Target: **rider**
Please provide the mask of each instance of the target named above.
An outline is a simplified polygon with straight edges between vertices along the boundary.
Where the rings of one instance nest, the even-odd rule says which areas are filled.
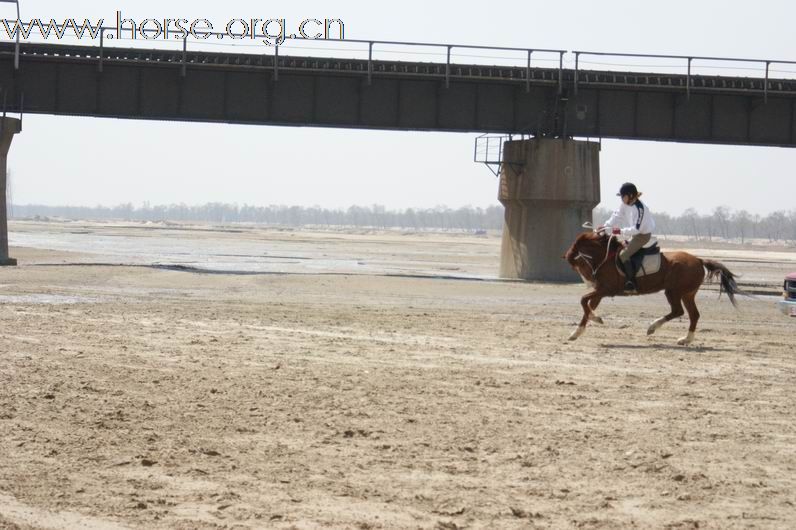
[[[626,276],[625,291],[637,291],[635,280],[635,271],[630,258],[642,248],[650,248],[658,242],[651,235],[655,227],[655,223],[648,209],[640,200],[641,194],[633,183],[626,182],[622,185],[617,196],[621,197],[622,203],[605,223],[606,233],[610,232],[618,238],[626,240],[626,244],[620,252],[620,260]]]

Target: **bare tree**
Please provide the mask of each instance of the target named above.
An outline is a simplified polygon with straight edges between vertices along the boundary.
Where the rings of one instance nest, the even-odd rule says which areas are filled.
[[[712,216],[713,225],[715,225],[715,229],[718,231],[718,235],[726,240],[730,239],[729,231],[730,209],[726,206],[719,206],[714,209]]]
[[[699,215],[694,208],[689,208],[683,212],[682,217],[686,224],[687,228],[696,240],[700,240],[699,219]]]
[[[752,216],[745,210],[741,210],[732,214],[732,221],[735,226],[735,230],[739,237],[742,244],[745,242],[746,237],[750,235],[752,229],[751,226],[753,222]]]
[[[772,242],[779,241],[783,235],[785,226],[788,221],[784,213],[785,212],[778,211],[770,214],[764,218],[762,222],[767,238]]]
[[[787,229],[787,237],[791,244],[796,244],[796,210],[790,210],[787,214],[787,221],[786,225]]]

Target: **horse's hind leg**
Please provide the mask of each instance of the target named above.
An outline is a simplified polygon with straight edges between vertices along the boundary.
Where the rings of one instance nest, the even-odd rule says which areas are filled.
[[[688,345],[693,341],[696,328],[700,315],[700,314],[695,303],[695,298],[697,291],[694,291],[683,295],[682,300],[688,313],[690,322],[688,334],[678,340],[678,345]]]
[[[651,323],[647,331],[648,336],[652,334],[665,323],[675,318],[681,317],[684,313],[680,295],[675,293],[671,290],[666,290],[665,295],[670,305],[671,310],[669,314],[657,319]]]

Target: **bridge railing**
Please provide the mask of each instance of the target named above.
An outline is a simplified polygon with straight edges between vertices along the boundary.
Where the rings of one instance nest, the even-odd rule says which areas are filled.
[[[564,56],[567,52],[563,50],[488,46],[456,44],[421,43],[394,41],[382,41],[352,40],[348,42],[356,42],[368,45],[368,81],[371,81],[374,48],[383,46],[422,47],[440,50],[444,50],[445,66],[445,83],[448,88],[450,81],[453,54],[453,50],[483,51],[494,52],[514,52],[523,54],[525,72],[526,88],[530,89],[532,62],[533,53],[542,54],[558,54],[558,62],[557,66],[559,73],[559,87],[563,81],[563,62]],[[504,57],[488,56],[493,60],[500,59],[505,62],[516,61],[519,57]],[[474,58],[483,58],[482,56],[462,53],[461,57]],[[507,66],[517,66],[512,63]]]
[[[581,56],[617,59],[639,59],[675,61],[680,64],[668,65],[664,67],[674,72],[686,76],[685,91],[690,98],[693,78],[696,74],[695,67],[699,66],[702,71],[711,70],[714,76],[717,70],[721,72],[733,70],[735,75],[742,72],[749,76],[763,79],[763,98],[767,101],[771,74],[776,73],[778,78],[796,78],[796,61],[761,59],[719,57],[708,56],[684,55],[645,54],[609,52],[600,52],[577,50],[571,52],[574,56],[574,90],[576,95],[579,87],[579,74],[581,70]],[[627,71],[632,68],[645,68],[649,71],[650,64],[641,65],[624,62],[620,64],[607,64],[603,62],[592,63],[603,69],[619,67],[623,71]],[[653,65],[657,70],[661,69],[661,65]],[[787,67],[789,65],[794,69],[780,68],[775,67]]]
[[[769,80],[773,75],[778,78],[796,78],[796,61],[679,55],[622,53],[579,50],[569,52],[565,50],[442,43],[352,39],[287,39],[280,44],[267,45],[257,39],[273,37],[256,33],[236,39],[226,32],[210,31],[197,31],[198,39],[188,34],[179,38],[132,39],[129,28],[119,33],[118,27],[102,26],[97,39],[79,38],[64,30],[66,26],[58,26],[64,36],[57,42],[85,46],[88,42],[96,50],[100,71],[108,49],[121,47],[137,49],[170,50],[182,57],[180,68],[184,76],[189,65],[189,54],[197,52],[217,52],[274,57],[269,61],[277,79],[280,72],[280,56],[346,59],[361,61],[367,65],[354,73],[364,74],[370,84],[375,74],[374,66],[385,61],[444,64],[444,71],[434,76],[443,78],[447,87],[456,76],[454,66],[511,67],[516,73],[508,80],[524,83],[527,92],[535,80],[533,70],[541,66],[549,70],[544,82],[557,84],[560,92],[564,85],[565,70],[574,69],[574,92],[582,85],[580,76],[586,66],[600,66],[594,70],[634,71],[675,74],[686,78],[682,88],[690,98],[694,76],[731,72],[735,76],[741,75],[762,80],[762,95],[767,101],[769,93]],[[53,40],[40,36],[23,41],[16,49],[15,64],[18,68],[20,46],[24,49],[29,42],[52,44]],[[139,34],[157,34],[158,30],[153,28],[139,29]]]
[[[254,34],[236,38],[225,32],[211,31],[197,31],[192,35],[180,36],[179,40],[159,38],[133,38],[130,28],[120,32],[118,27],[104,26],[98,31],[98,38],[94,39],[85,34],[80,38],[64,30],[66,26],[56,26],[63,34],[57,43],[81,46],[91,45],[98,48],[98,53],[101,63],[106,48],[119,47],[121,43],[130,48],[160,50],[166,49],[183,54],[183,73],[186,69],[188,53],[197,51],[220,52],[253,55],[273,55],[275,73],[278,77],[279,57],[289,52],[291,56],[311,57],[345,58],[367,61],[366,75],[369,83],[374,73],[373,65],[380,60],[399,60],[415,62],[445,63],[444,80],[448,87],[453,76],[452,69],[453,65],[505,66],[525,69],[526,90],[530,90],[532,77],[531,70],[541,64],[558,70],[559,89],[563,79],[564,57],[568,51],[555,49],[491,46],[464,44],[354,39],[287,39],[280,44],[265,44],[260,41],[271,36]],[[53,44],[53,39],[44,37],[33,32],[32,38],[22,42],[22,48],[26,43]],[[138,33],[163,36],[156,28],[138,28]],[[18,69],[19,47],[14,61]]]

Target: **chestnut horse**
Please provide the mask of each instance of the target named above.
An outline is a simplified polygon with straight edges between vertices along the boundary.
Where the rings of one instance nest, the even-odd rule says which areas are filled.
[[[705,268],[709,279],[720,278],[720,291],[726,291],[732,304],[736,306],[735,294],[743,294],[737,286],[734,274],[719,262],[699,258],[685,251],[661,253],[660,271],[636,279],[638,290],[636,294],[649,294],[663,290],[671,308],[670,313],[652,322],[647,331],[648,336],[652,334],[665,323],[684,314],[683,305],[688,313],[690,324],[688,334],[678,340],[678,344],[687,345],[693,341],[695,329],[700,315],[695,303],[695,297],[705,278]],[[619,272],[615,262],[617,253],[622,247],[615,237],[593,231],[580,234],[564,256],[567,261],[592,289],[581,298],[583,316],[578,326],[568,339],[575,340],[583,333],[589,320],[602,324],[602,318],[596,315],[595,311],[603,298],[628,295],[624,292],[625,276]]]

